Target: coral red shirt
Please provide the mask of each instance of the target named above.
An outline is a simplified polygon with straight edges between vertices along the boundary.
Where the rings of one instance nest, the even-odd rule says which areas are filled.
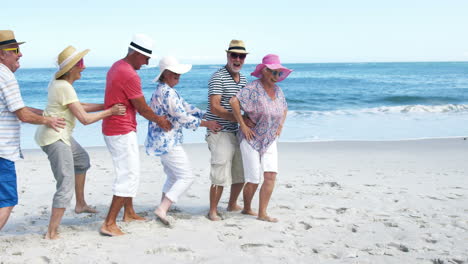
[[[130,100],[143,96],[141,85],[141,80],[134,68],[122,59],[113,64],[113,66],[108,71],[106,80],[105,101],[104,99],[105,108],[107,109],[118,103],[124,104],[126,107],[126,114],[122,116],[116,115],[105,118],[102,124],[102,131],[104,135],[109,136],[122,135],[130,133],[132,131],[136,131],[137,122],[136,121],[136,110]]]

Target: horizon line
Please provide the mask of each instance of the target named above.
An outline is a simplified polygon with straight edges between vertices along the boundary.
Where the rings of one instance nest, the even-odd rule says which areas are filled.
[[[281,63],[286,65],[289,64],[360,64],[383,63],[467,63],[468,60],[442,60],[438,61],[432,60],[430,61],[362,61],[348,62],[344,61],[340,62],[339,61],[335,62],[287,62]],[[199,63],[197,64],[191,64],[194,66],[222,65],[226,63]],[[56,69],[56,67],[31,67],[21,67],[18,69]],[[143,65],[141,69],[150,68],[159,68],[159,65],[154,64],[150,65]],[[100,65],[98,66],[89,66],[85,68],[103,68],[110,67],[113,65]],[[255,63],[246,63],[243,65],[258,65]]]

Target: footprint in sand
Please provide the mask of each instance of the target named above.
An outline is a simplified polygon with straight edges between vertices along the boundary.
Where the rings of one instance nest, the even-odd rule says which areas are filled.
[[[192,219],[192,215],[183,213],[178,213],[173,215],[174,219],[182,219],[187,220]]]
[[[384,222],[384,225],[387,227],[398,227],[399,225],[397,223],[391,222]]]
[[[175,253],[175,254],[180,253],[193,253],[193,249],[192,251],[190,248],[174,246],[169,246],[165,247],[161,247],[153,249],[148,249],[144,252],[147,254],[156,255],[162,254]]]
[[[405,245],[392,242],[388,244],[388,246],[393,247],[394,247],[399,250],[403,252],[409,252],[409,248],[406,246]]]
[[[274,248],[274,246],[269,244],[255,243],[246,243],[248,244],[243,244],[240,246],[242,250],[246,251],[250,250],[254,250],[258,248]]]
[[[33,262],[35,263],[51,263],[51,259],[46,256],[42,256],[38,257],[36,261]]]
[[[345,208],[344,207],[336,209],[336,213],[339,214],[344,214],[347,210],[349,208]]]
[[[239,229],[237,230],[242,230],[242,227],[236,224],[226,224],[223,226],[227,227],[231,227]]]
[[[298,222],[303,225],[305,230],[308,230],[312,228],[312,225],[303,221],[300,221],[302,222]]]

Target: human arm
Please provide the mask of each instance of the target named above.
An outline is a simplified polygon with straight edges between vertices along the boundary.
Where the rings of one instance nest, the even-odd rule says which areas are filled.
[[[188,103],[173,89],[168,89],[163,93],[163,97],[162,101],[165,102],[165,107],[168,116],[171,120],[174,125],[176,124],[188,129],[196,129],[200,126],[202,122],[203,114],[201,110],[192,105]]]
[[[107,117],[113,115],[125,115],[126,111],[126,107],[122,104],[116,104],[106,110],[94,113],[88,113],[80,102],[77,101],[72,103],[68,104],[68,107],[75,117],[84,125],[88,125]]]
[[[256,124],[246,115],[244,114],[242,117],[244,121],[249,128],[254,128]]]
[[[199,126],[206,127],[215,134],[222,129],[222,127],[218,122],[213,120],[209,121],[205,120],[202,120]]]
[[[209,97],[210,103],[211,112],[219,117],[232,122],[237,122],[236,118],[235,118],[233,113],[225,109],[221,104],[221,95],[217,94],[214,94]]]
[[[30,111],[34,113],[34,114],[41,115],[42,117],[43,111],[42,109],[39,109],[31,107],[27,107],[29,110]]]
[[[148,106],[145,100],[144,96],[141,96],[130,100],[132,104],[138,112],[141,115],[148,120],[154,122],[165,131],[169,131],[172,127],[171,123],[169,122],[165,116],[160,116],[155,114],[152,109]]]
[[[42,124],[50,127],[56,131],[57,131],[58,133],[59,129],[63,129],[65,126],[65,122],[64,118],[50,117],[46,117],[36,114],[32,111],[31,111],[29,107],[24,107],[19,109],[14,112],[18,118],[19,119],[23,122],[33,124]]]
[[[85,103],[81,102],[81,104],[85,112],[89,113],[90,112],[94,112],[101,111],[105,109],[105,105],[103,104]]]
[[[287,114],[288,110],[286,109],[285,108],[282,120],[277,130],[276,135],[278,137],[279,137],[282,131],[283,126],[286,119]]]
[[[250,129],[244,121],[242,114],[241,115],[240,103],[237,97],[233,96],[230,100],[230,104],[233,110],[233,114],[236,120],[239,124],[242,131],[247,139],[248,140],[254,139],[252,138],[255,137],[255,133]]]

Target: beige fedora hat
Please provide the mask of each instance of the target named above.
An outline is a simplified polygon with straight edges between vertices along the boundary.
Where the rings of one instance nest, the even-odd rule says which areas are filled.
[[[58,58],[57,62],[59,66],[59,71],[56,72],[55,77],[57,79],[66,73],[82,59],[82,58],[91,50],[87,49],[81,52],[78,52],[73,46],[69,46],[63,50],[58,56]]]
[[[15,38],[14,33],[12,30],[0,30],[0,47],[7,46],[5,45],[15,44],[20,45],[26,42],[17,42]]]
[[[230,52],[244,54],[248,54],[248,52],[246,50],[244,42],[241,40],[231,40],[228,50],[226,50],[226,52]]]

